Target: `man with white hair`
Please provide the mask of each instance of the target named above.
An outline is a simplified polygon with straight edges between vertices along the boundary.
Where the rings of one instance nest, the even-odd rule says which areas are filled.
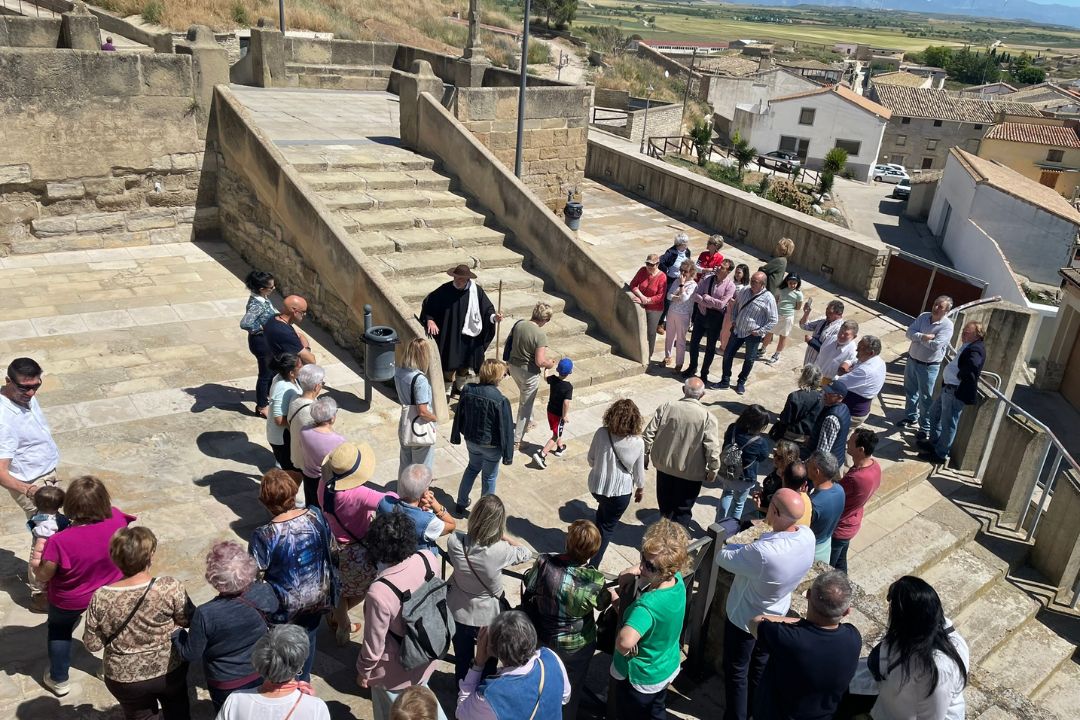
[[[295,378],[303,393],[290,401],[286,415],[290,435],[290,454],[293,465],[302,470],[305,505],[318,507],[317,488],[321,475],[310,477],[305,469],[308,464],[301,440],[301,431],[313,425],[311,410],[313,404],[322,390],[325,378],[325,370],[315,363],[302,366]]]
[[[439,552],[436,542],[439,537],[453,532],[456,526],[455,521],[443,505],[438,502],[429,488],[433,478],[431,470],[422,464],[413,464],[406,467],[399,478],[397,491],[398,497],[389,494],[379,503],[375,516],[392,512],[400,512],[405,514],[415,523],[418,540],[418,550],[428,549],[435,553]]]
[[[745,394],[745,384],[754,365],[759,347],[766,334],[772,330],[778,321],[778,312],[775,296],[766,289],[767,275],[759,270],[751,276],[749,286],[737,292],[732,307],[733,317],[731,334],[724,352],[721,381],[713,387],[717,389],[729,389],[734,358],[740,347],[745,347],[744,361],[737,380],[736,393],[740,395]]]
[[[845,572],[830,570],[818,576],[807,590],[807,609],[805,618],[782,615],[758,615],[750,621],[750,632],[768,656],[762,677],[752,701],[755,719],[782,718],[802,719],[833,717],[857,669],[862,639],[854,625],[841,622],[849,613],[853,590]]]
[[[880,356],[882,345],[878,336],[866,335],[859,342],[856,348],[856,362],[848,373],[842,376],[844,386],[848,389],[843,402],[850,410],[851,420],[850,429],[854,430],[864,422],[870,413],[872,401],[882,390],[886,377],[886,367],[884,361]]]
[[[673,246],[664,252],[659,261],[659,268],[667,277],[669,287],[679,279],[681,266],[684,260],[693,260],[692,252],[688,246],[689,240],[686,232],[679,232],[675,237]],[[670,300],[665,292],[664,307],[659,320],[659,333],[664,334],[664,326],[666,315],[670,305]]]
[[[701,489],[703,481],[712,481],[719,467],[721,445],[717,419],[699,402],[705,391],[704,383],[699,377],[691,377],[684,383],[680,400],[672,401],[658,407],[643,434],[645,449],[645,465],[647,469],[651,460],[657,470],[657,499],[661,515],[688,527],[692,517],[692,509]]]
[[[953,306],[953,299],[944,295],[935,299],[930,312],[921,313],[909,327],[906,333],[910,343],[904,377],[905,415],[897,424],[901,427],[917,425],[917,440],[926,440],[930,430],[929,410],[937,377],[953,334],[954,322],[946,316]]]

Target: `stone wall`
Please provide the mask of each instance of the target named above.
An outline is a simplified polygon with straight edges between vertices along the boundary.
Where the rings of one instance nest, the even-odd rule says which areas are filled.
[[[529,87],[526,92],[526,101],[522,161],[522,179],[550,209],[556,210],[563,206],[568,191],[577,190],[584,177],[587,148],[588,119],[591,106],[591,87]],[[518,93],[518,88],[463,88],[457,89],[456,98],[450,110],[458,120],[508,168],[513,171],[515,159]]]
[[[643,107],[628,113],[626,125],[621,128],[610,128],[612,132],[640,144],[645,134],[649,137],[669,137],[682,135],[682,105],[675,103],[663,103],[650,106],[647,113]]]
[[[216,227],[213,188],[214,161],[205,157],[199,134],[196,92],[191,56],[64,50],[0,48],[0,104],[4,141],[0,143],[0,254],[37,252],[183,241]]]
[[[767,255],[782,236],[792,238],[796,249],[790,262],[867,299],[876,299],[880,290],[888,251],[881,241],[836,226],[644,155],[623,150],[623,143],[594,130],[589,140],[586,176],[600,182],[614,184],[728,236],[733,242],[746,244]],[[589,209],[586,197],[585,212]]]
[[[57,48],[60,42],[61,28],[61,18],[44,18],[17,16],[0,16],[0,47],[43,48]]]
[[[153,48],[156,53],[172,53],[174,49],[174,39],[172,34],[167,32],[158,33],[147,30],[126,20],[98,8],[87,5],[87,10],[97,18],[100,29]],[[75,8],[75,3],[68,0],[33,0],[36,5],[60,14],[69,12]]]

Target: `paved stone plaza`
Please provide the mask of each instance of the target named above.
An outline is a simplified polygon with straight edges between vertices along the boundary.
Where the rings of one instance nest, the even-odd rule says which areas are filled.
[[[213,595],[203,579],[203,556],[213,541],[232,537],[245,543],[253,528],[269,519],[257,500],[258,477],[274,463],[265,439],[265,421],[253,414],[254,363],[238,325],[247,296],[241,280],[249,268],[224,242],[203,242],[0,258],[0,287],[5,291],[5,319],[0,324],[0,361],[27,354],[45,366],[45,382],[40,398],[62,452],[62,477],[92,472],[107,481],[117,506],[138,516],[160,539],[154,571],[182,579],[196,604]],[[646,375],[577,391],[568,426],[569,452],[541,471],[523,454],[501,472],[497,488],[512,516],[509,530],[538,551],[562,550],[565,524],[593,513],[584,453],[606,407],[616,398],[631,396],[647,414],[661,403],[681,396],[680,381],[663,368],[652,367]],[[39,684],[46,661],[44,617],[24,610],[29,596],[23,581],[29,538],[21,515],[10,501],[0,503],[0,585],[7,596],[0,605],[4,673],[0,673],[0,718],[120,718],[110,695],[96,675],[101,663],[76,642],[71,694],[59,702]],[[585,216],[579,238],[622,278],[629,281],[648,252],[663,252],[680,229],[689,233],[694,251],[704,248],[705,232],[615,190],[589,181],[584,188]],[[346,436],[370,443],[380,454],[375,483],[389,487],[397,470],[396,400],[385,386],[377,388],[370,408],[362,400],[364,387],[355,361],[310,322],[306,325],[332,394],[342,408],[336,428]],[[350,119],[372,110],[370,131],[396,135],[394,109],[349,106],[316,126],[296,129],[320,111],[305,95],[274,92],[292,103],[276,117],[259,117],[280,145],[333,141],[356,143],[368,139],[349,132]],[[370,718],[369,703],[354,684],[357,645],[335,648],[330,632],[321,634],[314,684],[336,718]],[[756,366],[745,397],[710,390],[705,399],[725,427],[746,404],[754,401],[779,412],[803,353],[798,338],[777,366]],[[888,555],[887,534],[954,491],[955,485],[925,484],[873,511],[852,547],[853,566],[868,547]],[[643,526],[656,517],[651,473],[644,503],[630,507],[602,568],[613,573],[635,561]],[[902,319],[884,316],[877,307],[844,296],[849,316],[860,321],[863,333],[882,336],[887,362],[906,349]],[[467,457],[462,446],[448,446],[449,427],[443,427],[436,455],[437,495],[450,504]],[[673,693],[668,706],[680,717],[716,718],[723,692],[715,679],[684,695]],[[894,436],[878,449],[892,484],[926,470]],[[876,403],[870,425],[884,430],[883,409],[895,417],[899,402],[893,366],[883,406]],[[719,491],[709,488],[695,510],[695,521],[704,528],[715,516]],[[432,681],[446,709],[452,707],[454,687],[446,664]],[[819,313],[835,292],[808,279],[803,286]],[[724,252],[756,269],[766,259],[729,245]],[[479,268],[480,282],[493,288],[499,274]],[[603,656],[593,664],[594,684],[603,684]],[[194,718],[211,717],[208,700],[195,705]],[[547,433],[541,425],[526,438],[540,444]],[[203,701],[201,667],[190,672]],[[327,94],[318,101],[337,104],[346,93]]]

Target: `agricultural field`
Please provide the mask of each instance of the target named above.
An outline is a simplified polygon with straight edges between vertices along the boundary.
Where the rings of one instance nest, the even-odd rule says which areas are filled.
[[[788,8],[721,5],[703,2],[664,3],[627,0],[580,0],[574,26],[579,27],[594,25],[614,25],[628,35],[637,34],[644,38],[675,38],[699,41],[743,38],[766,39],[784,42],[815,43],[830,46],[838,42],[856,42],[905,50],[921,50],[930,45],[983,46],[1002,39],[1002,49],[1037,51],[1050,49],[1069,51],[1080,47],[1080,32],[1070,29],[996,20],[923,15],[891,11],[871,11],[847,8],[802,7]]]

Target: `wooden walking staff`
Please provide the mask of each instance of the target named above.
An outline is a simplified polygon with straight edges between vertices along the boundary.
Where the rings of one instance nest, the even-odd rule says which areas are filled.
[[[498,289],[498,296],[497,317],[499,318],[496,323],[495,352],[495,359],[500,359],[501,357],[500,353],[501,317],[501,301],[503,282],[500,278]]]

